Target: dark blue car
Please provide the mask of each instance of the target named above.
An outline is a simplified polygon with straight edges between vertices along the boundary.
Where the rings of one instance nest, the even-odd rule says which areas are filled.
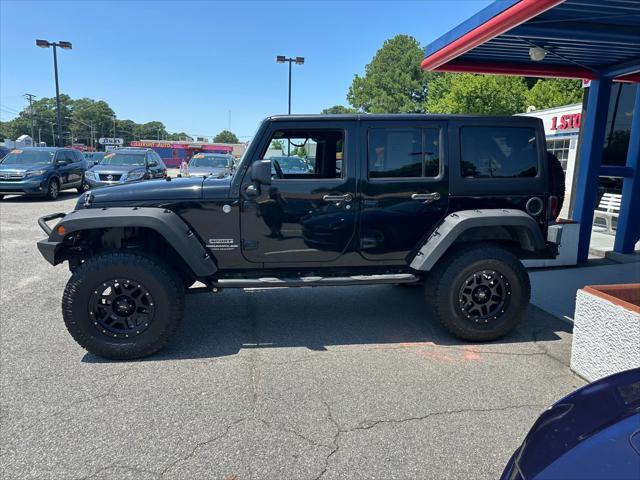
[[[66,148],[26,147],[12,150],[0,160],[0,199],[7,195],[25,195],[42,196],[52,199],[56,199],[60,191],[68,189],[77,189],[81,193],[84,189],[84,174],[86,170],[86,162],[81,152],[73,149]]]
[[[511,458],[500,480],[563,480],[640,479],[640,368],[610,376],[580,388],[556,403],[539,417],[521,445]]]

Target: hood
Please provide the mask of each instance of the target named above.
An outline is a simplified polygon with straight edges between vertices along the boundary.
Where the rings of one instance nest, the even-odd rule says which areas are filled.
[[[224,173],[228,173],[230,170],[229,168],[221,167],[216,168],[210,167],[189,167],[188,169],[189,175],[208,175],[210,174],[216,176]]]
[[[51,165],[26,164],[12,165],[5,165],[0,162],[0,171],[4,172],[19,173],[23,174],[27,171],[32,170],[44,170],[50,167]]]
[[[133,171],[140,170],[144,171],[146,167],[142,166],[137,166],[115,165],[102,165],[98,164],[89,169],[90,171],[98,173],[115,173],[120,174],[127,173]]]
[[[91,206],[95,207],[107,203],[112,204],[116,203],[133,205],[140,203],[157,201],[165,203],[182,200],[197,200],[202,198],[202,190],[203,178],[199,177],[188,178],[177,178],[170,181],[163,179],[126,183],[88,191],[79,198],[76,208],[83,208],[86,195],[91,194]]]
[[[630,422],[635,426],[631,431],[637,430],[640,410],[640,367],[610,376],[582,387],[559,401],[541,415],[533,426],[514,459],[525,479],[535,478],[543,470],[557,468],[552,465],[562,457],[578,450],[578,446],[587,447],[591,440],[597,445],[603,440],[598,437],[618,425],[622,428],[627,428],[626,424]],[[630,456],[640,461],[640,452],[631,451],[629,432],[619,435],[620,443],[627,446]],[[595,457],[598,462],[607,464],[602,455]],[[551,475],[543,478],[557,478],[561,477]],[[586,464],[587,460],[583,457],[582,462]]]

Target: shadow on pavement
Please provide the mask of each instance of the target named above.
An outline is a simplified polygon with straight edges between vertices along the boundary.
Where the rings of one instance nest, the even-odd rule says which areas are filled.
[[[2,200],[0,200],[0,203],[49,203],[51,204],[68,200],[79,197],[81,195],[74,189],[72,190],[66,190],[60,192],[58,198],[54,200],[50,200],[43,196],[37,196],[15,195],[6,194]]]
[[[422,288],[412,289],[381,285],[365,287],[324,287],[309,289],[267,289],[254,291],[226,290],[218,294],[202,294],[188,296],[184,318],[176,335],[165,349],[144,360],[152,361],[222,357],[239,353],[243,349],[261,349],[287,347],[305,347],[314,351],[326,351],[328,346],[432,342],[438,345],[470,345],[451,335],[440,326],[426,306]],[[571,332],[570,325],[546,314],[535,307],[530,307],[521,324],[513,333],[490,344],[518,343],[561,340],[556,332]],[[85,354],[83,362],[107,362],[90,354]]]

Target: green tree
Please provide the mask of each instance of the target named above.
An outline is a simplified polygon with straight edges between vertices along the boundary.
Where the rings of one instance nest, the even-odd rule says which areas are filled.
[[[72,106],[70,118],[71,123],[70,127],[77,139],[87,145],[91,144],[91,127],[92,125],[96,141],[102,136],[112,136],[113,132],[113,118],[115,114],[106,102],[101,100],[97,101],[87,98],[81,98],[72,102]]]
[[[127,145],[132,141],[141,139],[135,135],[136,129],[139,125],[135,122],[131,120],[125,119],[116,119],[116,136],[119,138],[123,138],[125,145]],[[102,135],[101,136],[111,137],[113,134],[112,130],[113,128],[113,119],[112,119],[109,126],[104,132],[110,132]]]
[[[34,137],[36,141],[39,139],[51,146],[56,144],[58,133],[56,114],[56,105],[55,98],[43,98],[33,102]],[[4,122],[3,128],[4,134],[2,140],[5,138],[14,139],[24,134],[31,135],[31,116],[27,109],[23,109],[18,116],[8,122]],[[64,132],[70,132],[70,115],[72,111],[72,101],[69,96],[61,93],[60,98],[61,102],[62,126],[63,135],[68,144],[69,134]]]
[[[526,95],[528,91],[523,77],[465,74],[437,76],[430,83],[431,93],[427,96],[426,109],[429,113],[439,113],[448,114],[453,113],[476,114],[509,115],[525,111],[526,105]]]
[[[303,146],[299,147],[297,147],[290,153],[293,155],[298,156],[303,158],[307,156],[307,152],[305,147]]]
[[[283,141],[281,140],[272,140],[270,147],[270,149],[279,150],[283,150]]]
[[[213,141],[217,143],[239,143],[239,141],[236,135],[228,130],[223,130],[214,137]]]
[[[359,111],[357,109],[343,106],[344,105],[334,105],[334,106],[327,108],[323,109],[320,114],[351,114],[356,113]]]
[[[137,124],[134,128],[133,132],[135,137],[141,140],[162,140],[166,138],[168,134],[163,123],[158,121],[153,121],[142,124]]]
[[[187,133],[183,132],[178,132],[180,133],[172,133],[168,135],[167,140],[178,141],[185,141],[190,142],[194,140],[193,137],[189,136]]]
[[[583,89],[580,80],[564,79],[541,79],[536,82],[526,95],[526,102],[527,106],[533,106],[538,109],[550,108],[569,104],[582,102],[583,96]]]
[[[416,39],[407,35],[398,35],[385,41],[382,48],[378,50],[370,63],[366,65],[364,77],[356,75],[346,97],[350,104],[362,112],[375,113],[400,113],[423,112],[428,80],[432,74],[422,71],[420,67],[420,63],[423,57],[423,51]]]

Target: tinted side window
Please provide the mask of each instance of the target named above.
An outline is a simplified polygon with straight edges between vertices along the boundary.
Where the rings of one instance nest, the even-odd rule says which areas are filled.
[[[56,156],[56,161],[62,162],[65,163],[72,163],[73,161],[72,155],[70,151],[63,150],[58,152]]]
[[[73,152],[74,158],[74,162],[80,162],[84,160],[84,156],[83,156],[82,152],[76,150],[76,151]]]
[[[439,129],[435,128],[374,128],[369,130],[369,178],[408,178],[437,177],[440,171],[440,160]]]
[[[536,177],[538,170],[538,161],[536,135],[535,129],[526,127],[474,127],[461,128],[461,173],[463,178],[497,178]]]

